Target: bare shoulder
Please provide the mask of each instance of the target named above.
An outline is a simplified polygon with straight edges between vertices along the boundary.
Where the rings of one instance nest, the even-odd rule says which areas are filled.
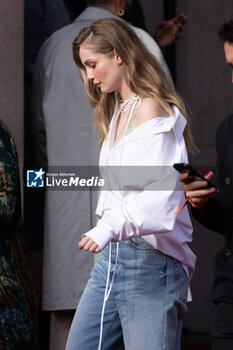
[[[162,107],[155,99],[151,98],[144,98],[141,103],[137,110],[137,122],[140,123],[141,123],[150,119],[158,117],[167,117],[169,116],[168,112],[163,109]],[[169,110],[169,106],[167,103],[166,108],[168,110]]]

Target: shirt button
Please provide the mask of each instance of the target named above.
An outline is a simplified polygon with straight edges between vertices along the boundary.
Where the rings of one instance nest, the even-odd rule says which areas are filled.
[[[224,255],[227,256],[231,256],[232,252],[229,248],[225,248],[224,251]]]
[[[230,185],[231,181],[229,177],[226,177],[225,180],[226,185]]]

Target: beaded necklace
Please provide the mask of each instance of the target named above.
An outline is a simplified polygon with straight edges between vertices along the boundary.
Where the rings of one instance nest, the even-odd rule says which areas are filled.
[[[119,113],[127,112],[126,113],[124,117],[124,121],[121,125],[118,131],[117,140],[115,138],[115,145],[121,139],[123,134],[123,130],[125,129],[125,134],[127,134],[127,132],[133,117],[135,116],[136,110],[139,106],[141,102],[142,99],[141,98],[139,95],[133,94],[126,100],[120,100],[119,105]],[[119,114],[118,113],[118,118],[119,116]]]
[[[139,101],[140,97],[139,95],[133,94],[127,99],[125,100],[120,100],[119,105],[120,112],[124,112],[123,113],[129,110],[129,109],[135,101],[135,100]]]

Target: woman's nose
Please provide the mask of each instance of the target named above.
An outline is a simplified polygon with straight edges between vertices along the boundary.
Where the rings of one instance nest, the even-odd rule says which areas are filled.
[[[94,78],[93,72],[89,69],[87,69],[87,79],[89,80],[93,80]]]

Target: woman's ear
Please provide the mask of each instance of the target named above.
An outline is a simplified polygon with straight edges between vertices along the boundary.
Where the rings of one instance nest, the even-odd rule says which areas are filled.
[[[114,57],[117,61],[117,63],[121,65],[123,62],[123,61],[114,48],[113,54],[114,52]]]

